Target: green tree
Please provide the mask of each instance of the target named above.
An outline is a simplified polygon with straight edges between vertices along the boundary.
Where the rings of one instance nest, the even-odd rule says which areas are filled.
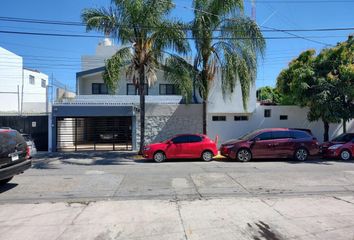
[[[320,54],[316,56],[315,50],[309,50],[302,53],[294,60],[289,64],[288,68],[282,71],[277,79],[277,87],[280,93],[288,96],[289,99],[300,106],[309,108],[308,119],[312,121],[322,120],[324,124],[324,141],[329,141],[329,124],[338,122],[342,119],[348,120],[353,118],[354,114],[353,100],[354,100],[353,92],[354,87],[353,76],[354,69],[353,65],[354,61],[353,54],[353,40],[351,36],[346,42],[339,44],[335,47],[322,50]]]
[[[157,79],[156,74],[159,64],[163,62],[164,55],[166,50],[170,50],[174,53],[179,53],[186,54],[189,50],[189,45],[184,31],[184,27],[182,23],[178,21],[172,21],[167,18],[173,7],[171,0],[137,0],[133,1],[127,0],[112,0],[110,8],[102,8],[96,9],[92,8],[83,10],[82,15],[83,22],[86,24],[87,31],[96,30],[114,38],[124,46],[116,52],[114,56],[106,62],[106,70],[103,76],[105,82],[111,90],[116,90],[122,69],[126,71],[127,75],[135,85],[138,90],[140,97],[140,152],[142,151],[145,141],[145,84],[152,85]]]
[[[181,58],[171,58],[167,60],[167,78],[178,86],[182,93],[187,95],[191,92],[194,85],[203,100],[203,132],[206,133],[207,129],[207,104],[210,88],[217,75],[221,76],[223,94],[226,96],[232,92],[239,80],[242,91],[243,106],[246,110],[250,88],[256,79],[257,61],[258,54],[263,54],[265,46],[265,41],[258,26],[255,22],[244,15],[243,11],[244,9],[243,0],[193,0],[193,7],[195,8],[193,21],[189,25],[192,30],[192,36],[195,44],[196,52],[193,63]]]
[[[264,86],[266,87],[262,87],[257,90],[257,100],[260,101],[265,101],[269,103],[281,105],[293,105],[288,103],[284,100],[284,96],[281,94],[279,92],[277,88],[273,88],[269,86]]]

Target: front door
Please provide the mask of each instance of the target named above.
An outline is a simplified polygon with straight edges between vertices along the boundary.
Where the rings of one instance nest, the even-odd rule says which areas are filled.
[[[167,158],[187,158],[189,157],[188,146],[189,139],[187,135],[180,135],[182,136],[178,136],[172,139],[171,142],[167,148],[166,151]]]

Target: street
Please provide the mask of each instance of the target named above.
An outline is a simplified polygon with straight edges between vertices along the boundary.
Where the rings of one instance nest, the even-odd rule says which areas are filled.
[[[33,168],[16,177],[8,184],[0,189],[0,232],[3,239],[242,239],[354,239],[354,161],[349,162],[315,159],[305,162],[295,162],[288,160],[256,161],[243,163],[222,159],[211,162],[204,162],[196,160],[180,160],[168,161],[160,164],[137,158],[131,153],[97,153],[82,154],[76,153],[48,155],[41,155],[33,160]]]

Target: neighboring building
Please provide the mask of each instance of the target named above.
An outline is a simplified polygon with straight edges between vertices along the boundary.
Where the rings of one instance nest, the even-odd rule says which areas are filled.
[[[47,113],[47,93],[48,77],[47,75],[36,70],[29,69],[23,67],[23,58],[5,49],[0,47],[0,87],[1,85],[0,94],[0,113],[3,114],[42,114]]]
[[[36,143],[37,149],[41,151],[48,150],[48,112],[49,108],[47,104],[47,93],[48,77],[47,75],[36,70],[28,69],[23,67],[23,58],[5,49],[0,47],[0,127],[11,127],[23,133],[31,134]]]

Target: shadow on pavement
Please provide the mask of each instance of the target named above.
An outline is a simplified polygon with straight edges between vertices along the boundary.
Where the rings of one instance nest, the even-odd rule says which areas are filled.
[[[6,183],[8,184],[0,185],[0,194],[4,192],[8,191],[16,187],[18,184],[14,183]]]

